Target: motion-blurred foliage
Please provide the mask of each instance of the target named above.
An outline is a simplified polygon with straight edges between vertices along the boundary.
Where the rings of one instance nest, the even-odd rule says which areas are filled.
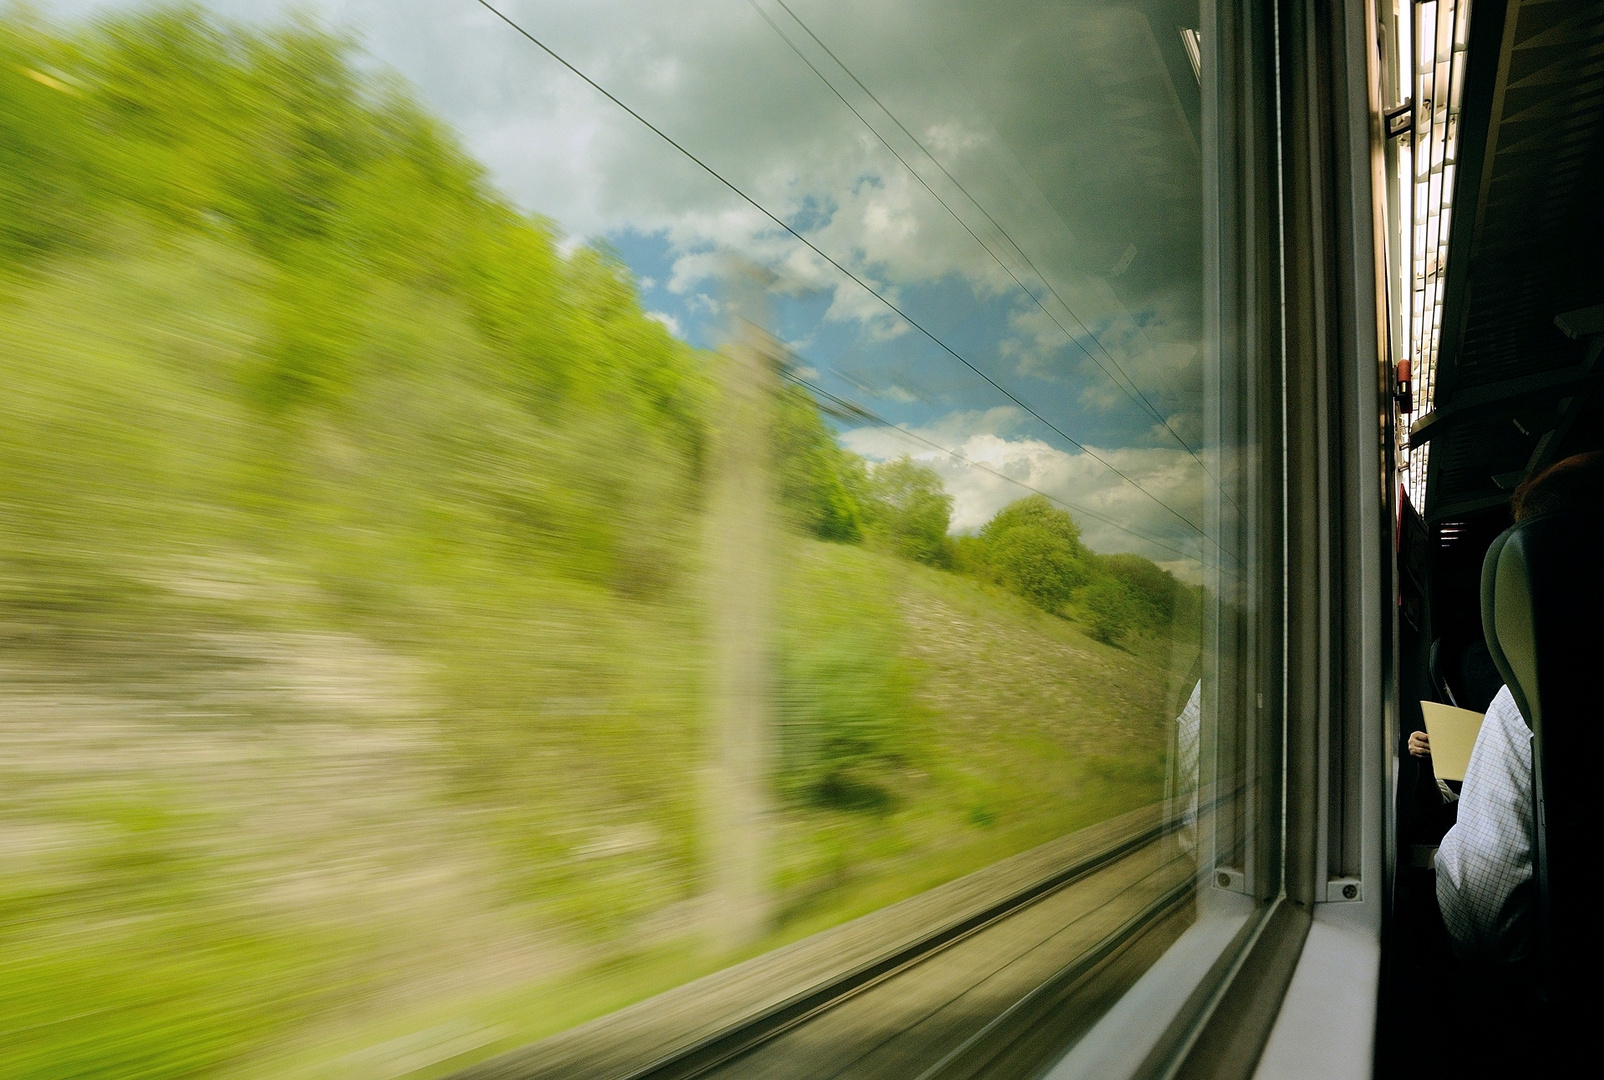
[[[296,25],[262,32],[219,28],[191,9],[115,18],[90,32],[62,41],[13,20],[0,28],[1,235],[14,273],[44,273],[48,254],[125,254],[152,241],[195,261],[222,247],[253,256],[235,264],[253,326],[232,370],[207,371],[234,436],[262,430],[280,470],[280,492],[329,475],[326,451],[331,436],[357,436],[353,461],[400,449],[373,443],[363,415],[402,383],[450,378],[497,416],[435,415],[387,433],[428,432],[407,454],[414,470],[444,455],[456,482],[427,496],[493,522],[505,558],[540,552],[578,581],[604,583],[633,596],[665,587],[685,562],[687,512],[663,514],[660,495],[691,505],[701,429],[702,369],[693,352],[643,315],[626,269],[595,248],[560,257],[549,225],[517,214],[487,187],[480,169],[396,86],[355,75],[345,41]],[[377,327],[410,308],[449,321],[471,319],[473,347],[465,353],[384,340]],[[148,358],[153,372],[85,374],[102,396],[151,392],[158,378],[180,376],[171,346]],[[5,555],[24,548],[42,507],[7,500]],[[35,490],[41,500],[84,494],[89,469]],[[139,422],[147,410],[131,401],[125,417],[101,413],[90,439]],[[365,506],[411,532],[421,508],[374,501]],[[42,418],[15,400],[8,426],[20,442]],[[22,603],[31,576],[12,565],[0,601]],[[128,466],[155,466],[151,447]],[[44,372],[16,373],[36,384]],[[129,495],[144,485],[127,476]]]
[[[782,637],[778,700],[780,720],[779,777],[782,794],[819,805],[856,810],[887,810],[893,802],[897,773],[925,750],[919,707],[915,704],[916,674],[904,658],[900,617],[891,591],[862,556],[825,561],[803,557],[789,576],[785,607],[792,612]]]
[[[868,536],[882,546],[900,556],[938,567],[950,567],[952,560],[952,542],[948,536],[953,498],[945,492],[940,477],[930,468],[904,456],[875,466],[860,489]]]
[[[955,560],[960,569],[997,582],[1047,611],[1075,616],[1085,623],[1094,639],[1117,645],[1133,631],[1150,635],[1166,631],[1173,624],[1195,619],[1201,599],[1198,591],[1179,582],[1172,574],[1145,558],[1131,554],[1100,555],[1089,551],[1081,541],[1079,529],[1071,515],[1040,495],[1032,495],[1005,506],[972,538],[960,538],[955,547]]]
[[[795,523],[822,539],[840,542],[861,541],[864,529],[864,496],[866,492],[866,466],[862,459],[841,447],[823,421],[813,400],[799,387],[788,385],[778,395],[774,433],[774,454],[779,475],[781,500]]]

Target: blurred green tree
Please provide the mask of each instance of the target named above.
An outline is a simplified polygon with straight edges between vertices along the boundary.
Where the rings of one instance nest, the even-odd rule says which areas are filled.
[[[1145,558],[1133,554],[1123,553],[1097,557],[1097,568],[1101,574],[1121,585],[1126,596],[1132,625],[1151,631],[1166,625],[1175,617],[1178,603],[1184,589],[1172,574]]]
[[[800,387],[788,385],[781,389],[775,415],[774,450],[782,504],[800,527],[823,539],[840,542],[855,542],[863,538],[862,512],[854,488],[862,488],[863,459],[840,447],[811,397]]]
[[[1088,554],[1080,539],[1079,529],[1070,514],[1053,506],[1043,495],[1033,495],[1005,506],[980,532],[976,554],[988,572],[996,581],[1049,611],[1059,610],[1088,579]]]
[[[89,209],[93,206],[96,183],[92,140],[83,125],[83,92],[58,65],[69,52],[14,15],[0,22],[0,260],[7,269],[52,250],[83,244],[90,234]]]
[[[1060,538],[1076,552],[1077,556],[1084,557],[1085,551],[1080,538],[1080,531],[1072,516],[1066,511],[1054,506],[1048,498],[1038,493],[1010,503],[997,513],[980,532],[982,540],[990,540],[1011,529],[1029,525],[1040,527]]]
[[[1118,645],[1136,622],[1136,613],[1130,591],[1121,583],[1111,577],[1095,581],[1086,587],[1078,599],[1091,634],[1095,639],[1111,645]]]
[[[919,464],[905,456],[878,464],[868,473],[864,511],[870,536],[899,555],[935,566],[951,566],[953,545],[948,535],[953,498],[945,492],[941,478],[933,469]]]

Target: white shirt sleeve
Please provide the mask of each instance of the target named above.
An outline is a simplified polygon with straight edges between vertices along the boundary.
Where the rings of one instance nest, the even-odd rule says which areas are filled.
[[[1195,850],[1198,809],[1199,753],[1201,708],[1201,680],[1195,685],[1181,714],[1177,718],[1177,745],[1178,771],[1180,778],[1180,795],[1186,800],[1179,837],[1181,845],[1187,851]]]
[[[1506,686],[1491,702],[1474,745],[1459,799],[1457,823],[1445,834],[1435,858],[1437,899],[1456,952],[1465,962],[1484,968],[1523,958],[1528,948],[1533,891],[1532,872],[1535,839],[1531,734]]]

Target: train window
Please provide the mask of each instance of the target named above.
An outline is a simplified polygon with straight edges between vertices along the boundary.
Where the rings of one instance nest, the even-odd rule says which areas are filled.
[[[1286,385],[1338,376],[1336,362],[1281,343],[1324,279],[1305,283],[1299,173],[1279,168],[1305,84],[1275,82],[1278,35],[1324,34],[1248,4],[1147,0],[1006,4],[475,2],[157,5],[59,0],[0,14],[0,602],[1,1072],[13,1076],[668,1076],[787,1067],[801,1075],[969,1075],[1000,1063],[1067,1074],[1155,1069],[1200,1038],[1209,994],[1261,942],[1303,940],[1289,903],[1362,901],[1381,885],[1359,850],[1358,739],[1340,703],[1304,707],[1328,644],[1298,637],[1345,586],[1318,521],[1328,422]],[[1304,792],[1339,792],[1306,851]],[[1141,1009],[1145,1034],[1115,1037],[1123,1009]],[[1300,745],[1311,777],[1282,783]]]

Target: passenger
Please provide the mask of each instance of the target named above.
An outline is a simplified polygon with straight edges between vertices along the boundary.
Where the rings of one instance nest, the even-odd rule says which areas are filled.
[[[1446,647],[1442,638],[1432,644],[1430,665],[1432,690],[1439,700],[1446,698],[1446,704],[1485,714],[1503,684],[1485,642],[1479,638],[1462,648],[1457,670],[1460,690],[1457,696],[1446,672],[1439,665],[1439,658]],[[1431,753],[1428,733],[1424,729],[1408,732],[1407,752],[1422,764],[1421,780],[1425,779]],[[1451,807],[1459,799],[1458,783],[1433,777],[1432,804]],[[1453,823],[1452,809],[1434,840],[1440,840],[1441,833]]]
[[[1533,895],[1532,871],[1535,836],[1531,733],[1506,685],[1498,691],[1487,710],[1469,761],[1459,800],[1457,823],[1444,835],[1435,858],[1437,899],[1455,951],[1469,967],[1491,973],[1509,970],[1529,957]],[[1559,510],[1604,506],[1604,455],[1604,451],[1570,457],[1525,480],[1512,495],[1512,511],[1516,522]]]

